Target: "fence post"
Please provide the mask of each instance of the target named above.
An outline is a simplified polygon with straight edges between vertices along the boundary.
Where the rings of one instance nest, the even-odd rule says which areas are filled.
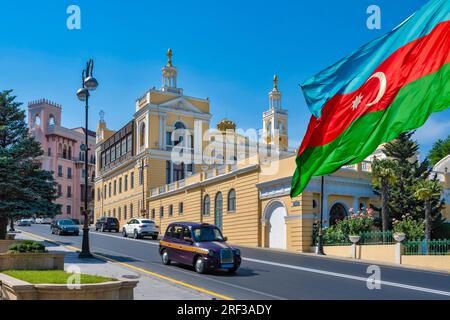
[[[351,255],[352,259],[356,259],[356,243],[352,243],[351,248]]]
[[[401,242],[397,242],[395,245],[395,263],[397,264],[401,264],[402,247],[402,243]]]
[[[395,263],[397,264],[401,264],[402,246],[402,241],[404,241],[406,237],[407,236],[403,233],[394,233],[393,236],[396,242],[395,253]]]

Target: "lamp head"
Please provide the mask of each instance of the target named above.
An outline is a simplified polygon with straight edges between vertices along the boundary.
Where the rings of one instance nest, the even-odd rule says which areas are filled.
[[[88,89],[84,88],[80,88],[77,92],[76,94],[79,100],[82,101],[86,101],[88,96],[89,96],[89,92]]]
[[[89,91],[93,91],[97,89],[98,85],[98,82],[95,77],[91,76],[90,76],[85,79],[84,84],[85,88],[89,90]]]

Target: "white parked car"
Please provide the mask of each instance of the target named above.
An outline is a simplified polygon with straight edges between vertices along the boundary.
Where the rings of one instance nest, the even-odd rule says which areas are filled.
[[[43,218],[42,223],[43,224],[51,224],[53,220],[52,218]]]
[[[32,222],[31,223],[31,219],[22,219],[18,221],[18,226],[31,226]]]
[[[43,218],[39,218],[41,217],[37,218],[36,217],[35,222],[37,224],[42,224],[43,222]]]
[[[151,236],[153,240],[157,239],[160,232],[160,228],[156,224],[154,221],[147,219],[132,219],[122,227],[122,233],[124,237],[131,235],[136,239],[141,238],[145,236]]]

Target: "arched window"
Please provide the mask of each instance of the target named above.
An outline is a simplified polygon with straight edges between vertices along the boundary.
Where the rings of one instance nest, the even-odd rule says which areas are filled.
[[[34,117],[34,121],[33,121],[35,126],[39,127],[41,125],[41,121],[40,114],[36,114]]]
[[[72,159],[72,149],[70,145],[68,148],[68,159]]]
[[[64,144],[62,157],[65,159],[67,159],[67,146],[65,145]]]
[[[180,144],[184,141],[184,136],[185,132],[183,131],[187,128],[186,127],[181,121],[177,121],[174,125],[175,131],[172,133],[173,145],[176,146]],[[177,131],[179,130],[184,130],[182,131]]]
[[[236,208],[236,193],[234,189],[231,189],[228,194],[228,204],[227,209],[228,207],[228,212],[235,212]]]
[[[205,216],[209,216],[210,214],[210,199],[209,195],[207,195],[204,197],[203,206],[203,215]]]
[[[55,125],[55,119],[54,115],[51,114],[49,117],[49,125],[51,126]]]
[[[178,121],[174,124],[175,130],[182,129],[186,129],[186,126],[180,121]]]
[[[145,134],[146,130],[145,125],[143,122],[140,127],[140,147],[144,147],[145,145]]]
[[[272,134],[272,130],[270,129],[272,129],[272,125],[271,121],[268,121],[266,125],[266,130],[268,135],[271,135]]]
[[[347,215],[347,211],[345,207],[340,203],[335,203],[331,208],[330,213],[330,217],[329,221],[330,225],[331,226],[335,225],[338,221],[343,220]]]

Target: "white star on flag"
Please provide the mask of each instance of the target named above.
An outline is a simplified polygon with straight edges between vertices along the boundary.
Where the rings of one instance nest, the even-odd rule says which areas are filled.
[[[355,99],[352,104],[352,110],[353,110],[357,109],[361,102],[363,97],[364,97],[363,95],[359,94]]]

